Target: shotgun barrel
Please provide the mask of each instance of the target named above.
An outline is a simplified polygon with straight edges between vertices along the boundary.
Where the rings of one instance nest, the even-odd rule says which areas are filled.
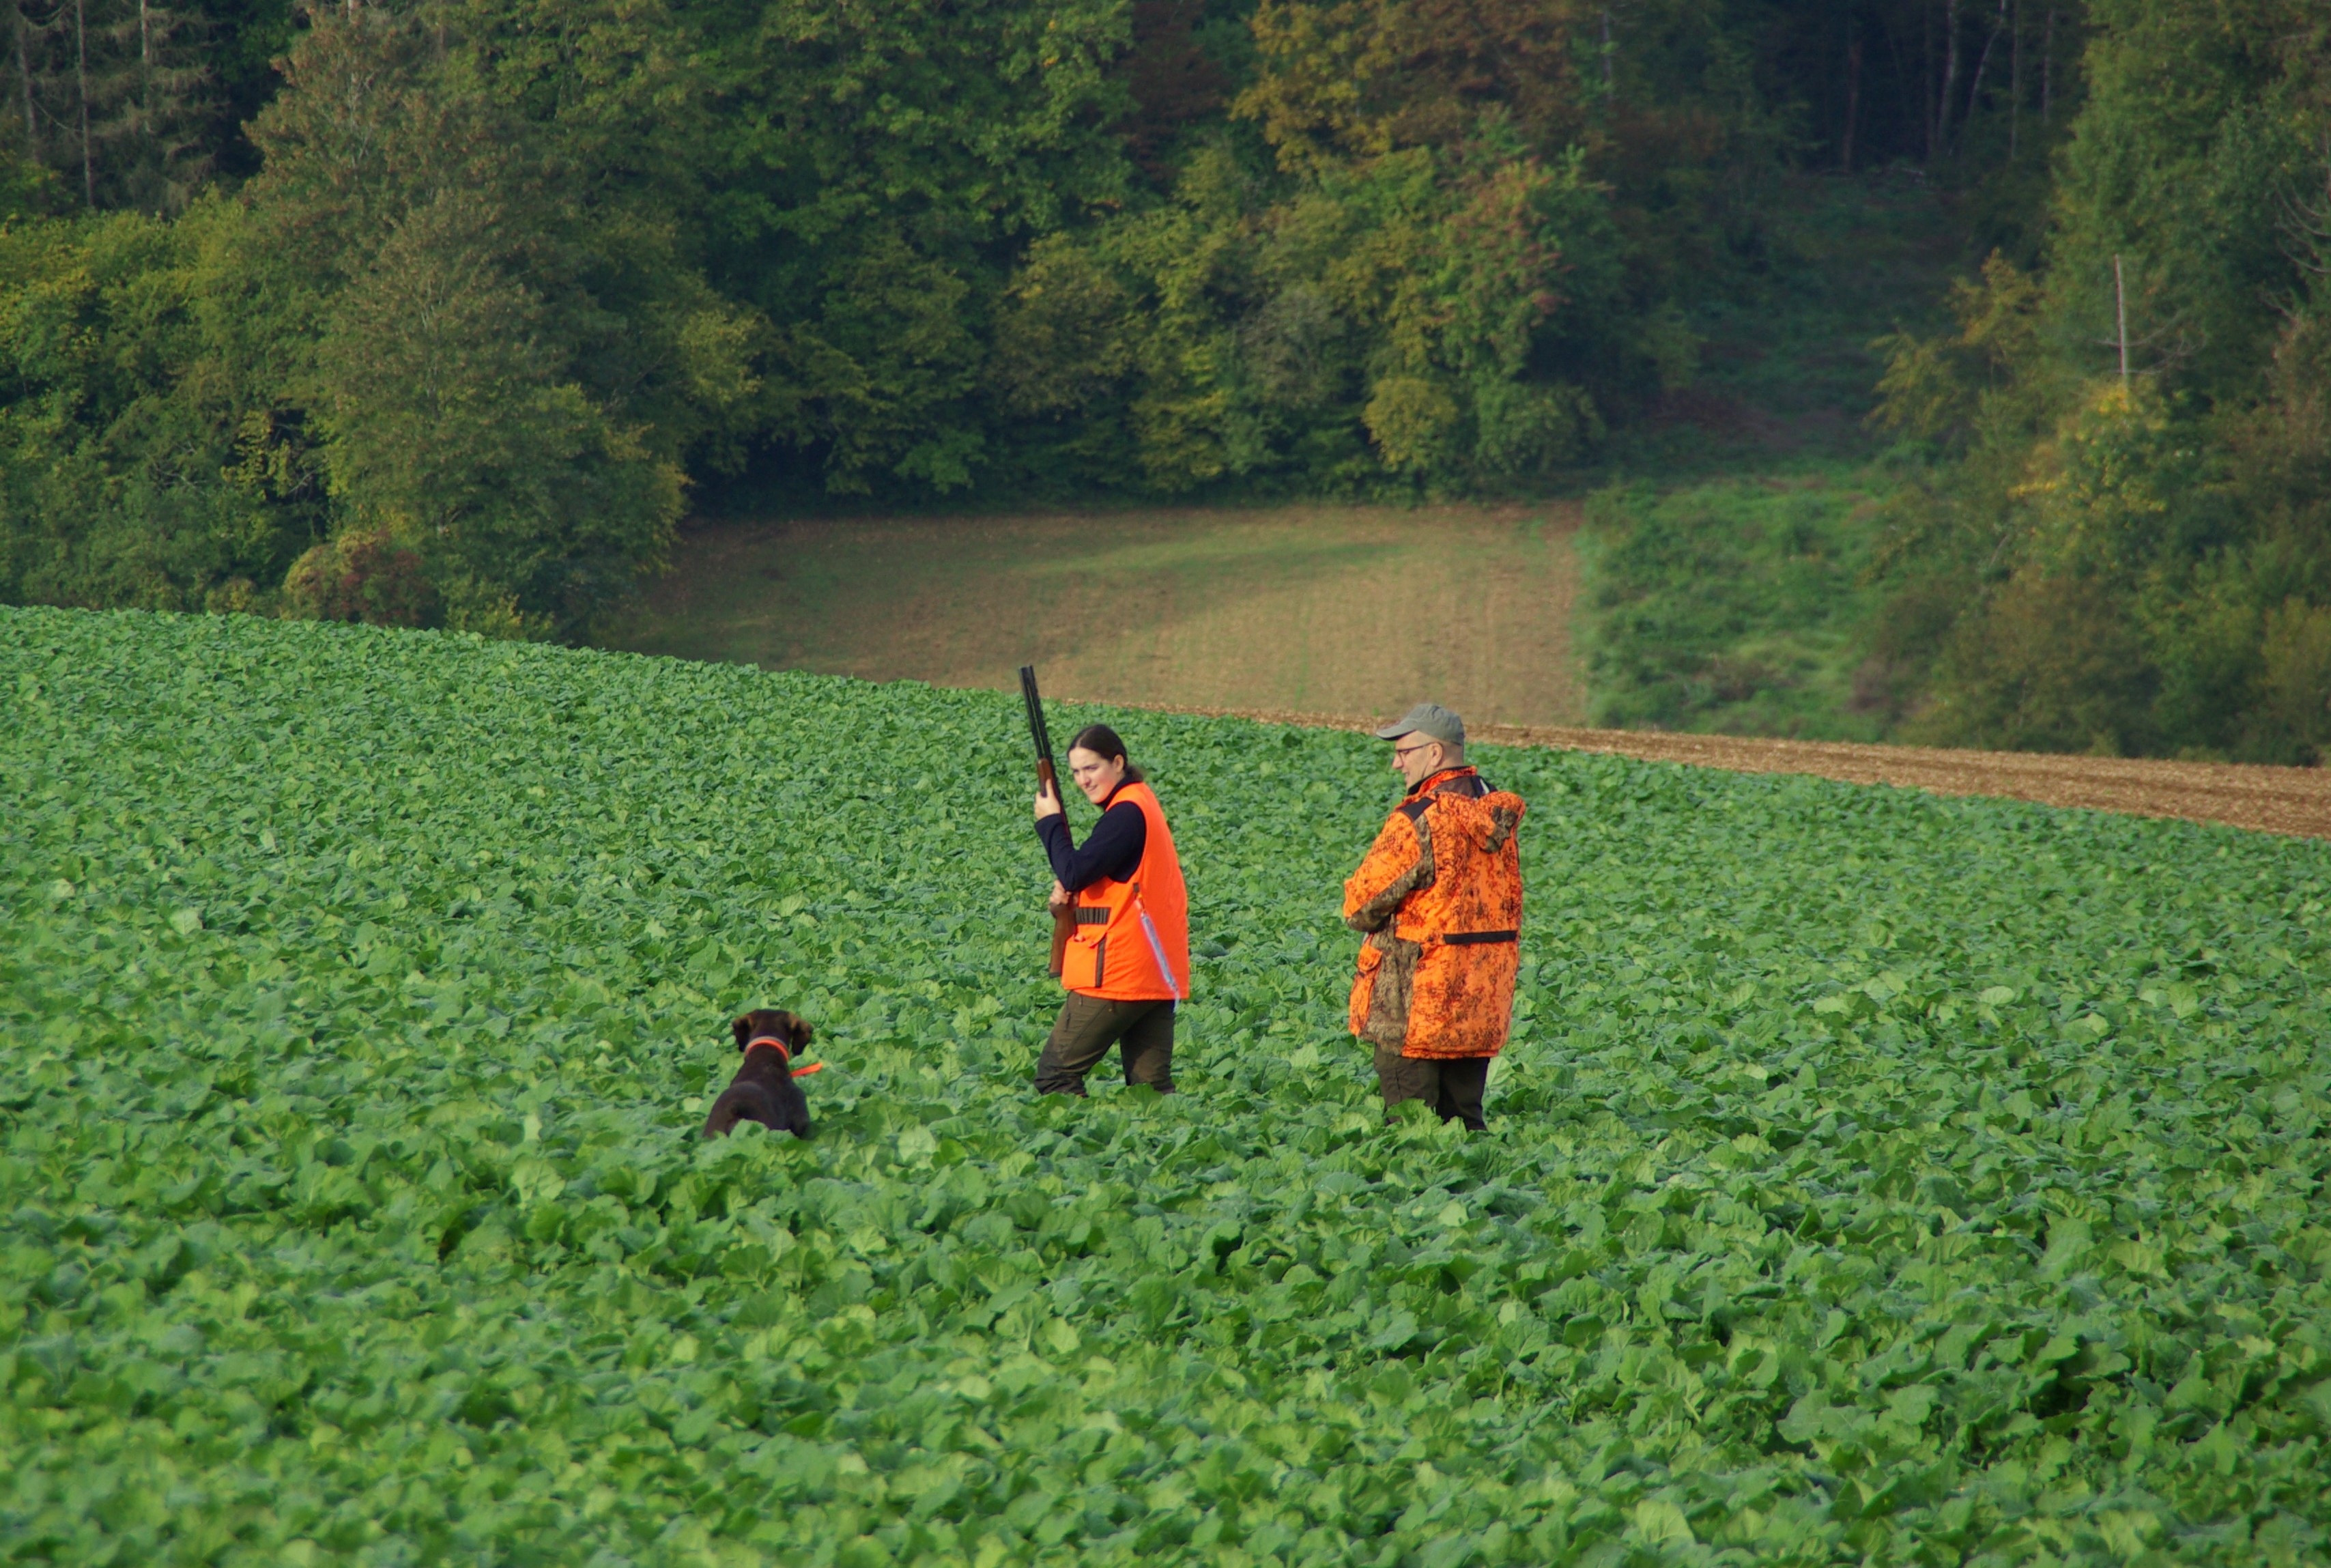
[[[1041,790],[1058,800],[1062,798],[1033,666],[1022,666],[1019,674],[1035,757],[1037,777]],[[1075,928],[1075,917],[1072,906],[1050,906],[1052,926],[1048,973],[1057,977],[1063,973],[1066,950]]]

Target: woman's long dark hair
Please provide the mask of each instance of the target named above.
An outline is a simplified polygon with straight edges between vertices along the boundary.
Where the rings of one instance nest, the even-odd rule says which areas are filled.
[[[1137,783],[1145,782],[1145,775],[1139,768],[1132,765],[1124,744],[1116,731],[1106,724],[1093,724],[1083,727],[1070,741],[1070,749],[1085,749],[1106,759],[1122,759],[1125,763],[1124,781]]]

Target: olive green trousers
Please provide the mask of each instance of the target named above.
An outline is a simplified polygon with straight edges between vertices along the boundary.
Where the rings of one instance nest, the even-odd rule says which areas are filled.
[[[1085,1095],[1085,1077],[1099,1062],[1112,1044],[1119,1044],[1127,1085],[1145,1085],[1163,1093],[1175,1092],[1170,1069],[1176,1004],[1172,1000],[1114,1001],[1070,992],[1040,1057],[1034,1080],[1036,1093]]]
[[[1461,1119],[1470,1130],[1485,1130],[1483,1100],[1491,1058],[1423,1059],[1403,1057],[1398,1049],[1377,1045],[1375,1050],[1375,1065],[1387,1113],[1403,1100],[1418,1099],[1426,1102],[1442,1120]]]

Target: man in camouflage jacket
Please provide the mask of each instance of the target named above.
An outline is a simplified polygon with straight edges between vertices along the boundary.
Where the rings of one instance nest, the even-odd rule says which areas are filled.
[[[1427,702],[1375,734],[1394,743],[1393,764],[1409,787],[1345,889],[1344,918],[1365,936],[1348,1015],[1352,1033],[1371,1044],[1386,1111],[1404,1099],[1423,1099],[1441,1117],[1481,1130],[1489,1063],[1507,1042],[1515,991],[1522,895],[1516,833],[1526,807],[1518,795],[1495,790],[1465,763],[1462,720],[1445,708]]]

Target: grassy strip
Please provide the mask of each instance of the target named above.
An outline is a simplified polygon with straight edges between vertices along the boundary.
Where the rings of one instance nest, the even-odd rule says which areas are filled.
[[[1876,534],[1872,518],[1890,480],[1875,466],[1832,464],[1782,476],[1722,480],[1660,492],[1646,483],[1613,484],[1594,496],[1579,541],[1584,574],[1581,623],[1592,723],[1611,727],[1858,740],[1881,739],[1886,726],[1882,698],[1864,674],[1867,632],[1879,598],[1863,581]]]
[[[1575,591],[1575,501],[1518,506],[1185,508],[717,525],[692,530],[637,615],[605,629],[605,647],[880,679],[909,678],[948,686],[1011,687],[1019,663],[1038,663],[1050,690],[1099,699],[1175,707],[1366,714],[1396,712],[1426,692],[1478,722],[1577,724],[1585,709],[1568,635]]]

